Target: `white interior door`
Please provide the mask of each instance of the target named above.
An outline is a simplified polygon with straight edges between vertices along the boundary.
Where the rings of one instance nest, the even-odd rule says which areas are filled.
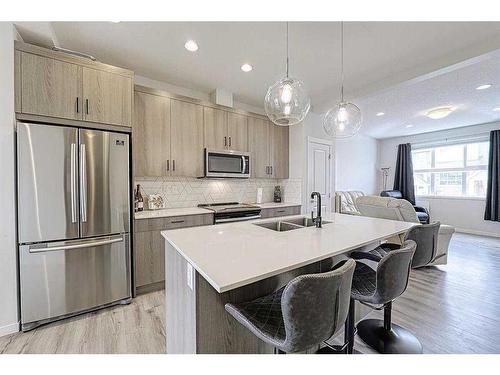
[[[332,146],[331,142],[324,140],[309,138],[308,141],[308,174],[306,198],[307,206],[307,211],[309,214],[312,210],[315,215],[317,209],[315,200],[310,199],[311,193],[315,191],[319,192],[321,194],[322,206],[322,212],[327,213],[331,212],[331,185],[332,166],[331,157]]]

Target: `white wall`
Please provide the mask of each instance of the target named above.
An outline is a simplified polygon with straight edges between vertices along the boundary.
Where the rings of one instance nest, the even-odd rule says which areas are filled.
[[[500,223],[483,220],[485,202],[483,199],[471,198],[438,198],[434,197],[430,198],[417,198],[417,202],[429,207],[432,220],[438,220],[445,224],[453,225],[460,231],[478,234],[482,234],[500,236]],[[449,139],[486,134],[491,130],[500,129],[500,123],[483,124],[436,132],[379,140],[378,151],[378,167],[391,167],[388,178],[387,188],[391,189],[393,185],[397,151],[397,146],[402,143],[420,143],[442,141]],[[383,190],[381,174],[379,172],[378,177],[378,191]]]
[[[0,197],[0,328],[0,336],[18,331],[17,269],[16,252],[15,222],[14,143],[14,47],[13,43],[14,37],[14,27],[12,23],[0,22],[0,119],[0,174],[1,178]]]

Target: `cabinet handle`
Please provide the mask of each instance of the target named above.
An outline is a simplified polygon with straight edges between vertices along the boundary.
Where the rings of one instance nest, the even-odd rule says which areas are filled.
[[[228,137],[224,136],[224,147],[227,147],[227,138]]]
[[[229,147],[231,147],[231,137],[229,137]]]
[[[273,168],[274,167],[270,166],[270,173],[268,174],[272,175],[273,173]]]
[[[269,166],[266,166],[266,174],[269,174]]]
[[[86,113],[88,116],[89,112],[89,101],[90,100],[86,99]]]
[[[275,212],[279,213],[283,213],[287,211],[283,209],[284,210],[278,210]]]
[[[173,171],[175,171],[175,160],[176,159],[172,160],[172,163]]]
[[[166,164],[167,166],[166,168],[168,172],[170,170],[170,166],[169,159],[167,159],[166,163],[168,164]]]
[[[76,113],[79,113],[79,97],[77,97],[76,100]]]
[[[186,221],[182,220],[173,220],[172,219],[171,224],[183,223]]]

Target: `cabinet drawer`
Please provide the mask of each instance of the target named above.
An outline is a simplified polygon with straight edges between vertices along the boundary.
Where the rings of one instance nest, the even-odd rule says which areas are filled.
[[[267,218],[285,216],[297,215],[300,214],[301,208],[301,206],[289,206],[291,207],[286,207],[266,208],[261,210],[261,214],[262,218]]]
[[[192,227],[196,226],[209,225],[213,224],[213,214],[202,214],[198,215],[191,215],[168,217],[163,218],[145,219],[139,219],[134,221],[134,232],[154,231],[158,231],[170,229],[174,229],[186,227]]]

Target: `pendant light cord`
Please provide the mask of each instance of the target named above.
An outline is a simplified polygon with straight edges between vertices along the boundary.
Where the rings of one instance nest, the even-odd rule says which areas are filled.
[[[286,78],[290,77],[289,76],[289,35],[289,23],[287,20],[286,25]]]
[[[341,103],[345,102],[344,101],[344,24],[342,20],[341,22],[341,92],[340,90]]]

